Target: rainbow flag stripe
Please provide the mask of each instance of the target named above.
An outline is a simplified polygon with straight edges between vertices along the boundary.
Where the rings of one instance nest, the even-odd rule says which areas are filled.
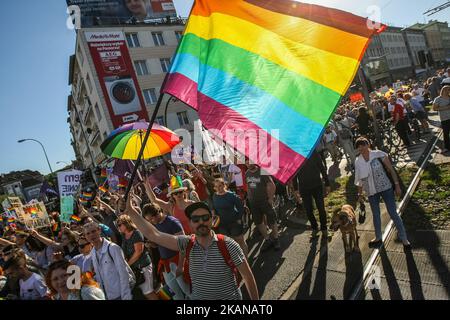
[[[81,218],[77,217],[79,216],[73,215],[72,214],[71,219],[73,222],[77,222],[77,223],[81,221]]]
[[[59,230],[59,226],[58,223],[54,223],[52,227],[52,231],[55,232]]]
[[[108,189],[103,185],[99,187],[99,190],[104,193],[108,192]]]
[[[167,286],[165,286],[158,291],[158,295],[161,300],[170,301],[168,300],[173,300],[173,296],[175,296],[175,292],[174,294],[171,289]]]
[[[372,36],[383,31],[385,26],[340,10],[288,0],[196,0],[184,34],[161,92],[177,97],[195,109],[206,128],[218,130],[226,142],[258,164],[267,163],[274,143],[278,145],[279,165],[272,174],[282,182],[287,182],[310,155],[342,97],[347,91],[359,67],[360,62]],[[259,133],[258,142],[267,141],[265,157],[249,151],[249,142],[243,143],[235,136],[227,137],[231,129],[240,132],[247,130]]]

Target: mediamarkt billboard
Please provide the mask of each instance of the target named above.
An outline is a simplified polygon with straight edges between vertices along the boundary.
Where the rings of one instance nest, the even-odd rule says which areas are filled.
[[[150,121],[147,113],[143,96],[139,86],[125,39],[124,33],[120,31],[111,31],[109,32],[85,32],[85,36],[89,46],[91,56],[93,60],[112,122],[115,128],[127,123],[141,120]]]

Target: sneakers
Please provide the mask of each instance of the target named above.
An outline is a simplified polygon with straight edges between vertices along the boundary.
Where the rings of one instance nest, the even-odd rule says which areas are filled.
[[[382,243],[382,242],[381,238],[380,240],[373,239],[375,240],[371,240],[368,245],[370,249],[371,248],[377,248],[381,247]]]

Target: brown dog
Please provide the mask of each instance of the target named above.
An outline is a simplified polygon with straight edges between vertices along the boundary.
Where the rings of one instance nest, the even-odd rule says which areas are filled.
[[[333,231],[341,230],[344,247],[346,252],[349,253],[353,251],[360,252],[359,245],[359,236],[357,230],[357,222],[356,215],[352,206],[348,205],[343,205],[341,209],[334,212],[331,223],[331,227]],[[347,235],[349,235],[349,239],[347,239]]]

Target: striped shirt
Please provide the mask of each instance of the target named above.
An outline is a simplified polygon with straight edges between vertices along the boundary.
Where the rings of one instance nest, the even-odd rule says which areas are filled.
[[[189,269],[192,285],[192,300],[242,300],[242,295],[233,273],[231,269],[226,263],[217,245],[217,237],[214,233],[214,239],[209,247],[205,249],[196,241],[193,246],[190,253]],[[231,238],[225,237],[225,243],[231,258],[236,267],[242,264],[245,259],[244,253],[238,244]],[[184,255],[187,247],[190,240],[190,236],[178,236],[178,245],[180,252]]]

